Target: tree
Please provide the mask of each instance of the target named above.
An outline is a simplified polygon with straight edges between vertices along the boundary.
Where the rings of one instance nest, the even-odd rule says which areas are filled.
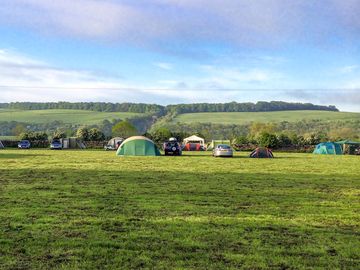
[[[16,136],[18,136],[23,133],[26,132],[26,127],[25,129],[24,125],[20,124],[16,124],[16,125],[12,130],[12,134]]]
[[[272,148],[276,148],[278,145],[278,140],[276,135],[270,133],[264,132],[263,134],[262,132],[258,138],[258,141],[260,145],[260,146]]]
[[[263,133],[271,133],[275,132],[276,126],[274,123],[267,123],[253,122],[249,128],[250,134],[251,137],[255,138],[258,136]]]
[[[80,127],[77,131],[76,133],[76,137],[82,140],[87,141],[89,140],[89,132],[88,128],[84,127]]]
[[[121,121],[113,126],[112,128],[112,132],[113,136],[121,137],[126,138],[136,135],[137,135],[137,131],[136,129],[130,122],[126,121]]]
[[[57,139],[66,138],[66,133],[58,129],[53,133],[53,139]]]
[[[93,128],[89,130],[88,137],[90,141],[102,141],[106,138],[105,137],[104,133],[97,128]]]
[[[307,134],[304,136],[307,143],[307,144],[312,145],[316,145],[320,143],[328,140],[327,135],[322,133],[310,133],[312,134]]]
[[[172,137],[172,134],[168,128],[162,127],[155,130],[156,131],[151,132],[151,136],[154,141],[158,143],[159,143],[163,142],[167,140],[171,137]]]
[[[44,141],[48,139],[48,134],[44,132],[38,132],[26,131],[28,132],[24,132],[19,135],[19,139],[22,140],[39,141]]]
[[[247,137],[245,136],[239,136],[235,138],[234,143],[236,145],[245,145],[249,143],[249,141]]]

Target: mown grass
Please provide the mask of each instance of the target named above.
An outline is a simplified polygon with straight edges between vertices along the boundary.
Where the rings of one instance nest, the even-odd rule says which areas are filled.
[[[246,124],[252,122],[283,122],[281,121],[295,122],[303,120],[320,120],[324,121],[343,120],[360,120],[360,113],[339,112],[321,111],[287,111],[265,112],[226,112],[204,113],[192,113],[180,114],[172,121],[176,122],[189,123],[206,123],[229,124]]]
[[[360,269],[360,178],[358,170],[359,156],[319,156],[308,154],[276,154],[276,159],[248,159],[246,153],[237,153],[234,159],[211,158],[208,153],[188,154],[182,157],[116,157],[114,152],[91,151],[5,150],[0,152],[0,269],[226,269]]]
[[[137,113],[121,112],[102,112],[82,110],[53,109],[49,110],[14,110],[0,109],[0,121],[15,121],[27,123],[38,123],[36,124],[49,123],[55,121],[62,121],[63,123],[74,124],[96,124],[106,119],[110,120],[115,119],[121,119],[130,118],[134,116],[141,115]]]

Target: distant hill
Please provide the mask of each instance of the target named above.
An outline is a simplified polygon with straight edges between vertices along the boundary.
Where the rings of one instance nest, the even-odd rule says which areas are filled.
[[[24,110],[4,109],[0,109],[0,121],[6,121],[8,122],[13,121],[25,123],[41,124],[50,123],[56,121],[61,122],[65,124],[78,124],[87,125],[98,124],[105,120],[119,119],[132,118],[132,117],[144,115],[140,113],[122,112],[101,112],[85,110],[58,109],[38,110]]]
[[[339,112],[329,111],[299,110],[301,111],[290,111],[256,112],[220,112],[198,113],[192,113],[178,114],[171,122],[192,123],[202,123],[225,124],[232,124],[241,125],[253,122],[274,122],[276,123],[285,121],[290,122],[296,122],[304,120],[319,120],[323,121],[346,120],[360,120],[360,113]]]

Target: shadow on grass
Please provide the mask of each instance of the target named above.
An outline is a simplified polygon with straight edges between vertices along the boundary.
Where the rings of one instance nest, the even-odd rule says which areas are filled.
[[[37,154],[20,153],[4,153],[0,152],[0,159],[15,159],[31,157],[47,156],[49,155]]]

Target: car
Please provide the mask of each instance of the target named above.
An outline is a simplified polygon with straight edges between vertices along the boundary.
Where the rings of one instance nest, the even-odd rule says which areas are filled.
[[[18,148],[21,149],[29,149],[31,146],[30,142],[27,140],[22,140],[18,142]]]
[[[233,155],[233,150],[230,145],[224,144],[218,144],[213,150],[213,156],[216,157],[232,157]]]
[[[104,146],[104,149],[107,151],[111,151],[116,150],[120,147],[121,143],[125,140],[116,140],[110,144],[108,142],[108,144]]]
[[[50,145],[50,149],[55,150],[55,149],[60,150],[63,148],[62,142],[58,139],[53,139]]]
[[[171,155],[176,156],[174,155],[180,156],[182,154],[182,150],[181,146],[177,141],[173,140],[165,142],[164,141],[163,148],[166,156],[167,155]]]

